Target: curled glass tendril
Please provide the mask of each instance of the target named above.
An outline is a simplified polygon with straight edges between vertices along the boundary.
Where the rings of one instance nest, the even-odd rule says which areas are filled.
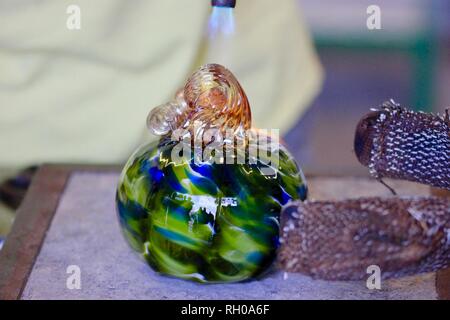
[[[235,76],[226,68],[218,64],[207,64],[198,69],[188,80],[184,88],[178,91],[173,100],[165,104],[158,106],[151,111],[147,119],[147,126],[152,133],[160,136],[168,134],[177,129],[187,129],[196,136],[201,136],[206,129],[216,129],[223,133],[227,130],[232,130],[233,134],[243,137],[246,130],[250,129],[251,125],[251,113],[249,103],[245,93]]]

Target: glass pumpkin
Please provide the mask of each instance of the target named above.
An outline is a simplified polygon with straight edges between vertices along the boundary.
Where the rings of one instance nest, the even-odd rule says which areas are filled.
[[[224,122],[232,129],[235,137],[242,136],[245,142],[245,131],[250,129],[250,112],[246,96],[231,72],[219,65],[205,65],[192,76],[183,90],[177,94],[174,101],[153,110],[148,121],[150,130],[162,136],[158,141],[142,146],[131,156],[124,168],[118,185],[116,201],[120,224],[126,239],[133,249],[137,251],[154,270],[163,274],[203,282],[234,282],[252,279],[261,275],[270,267],[275,258],[279,242],[279,220],[282,206],[292,199],[305,199],[307,191],[304,176],[291,155],[282,144],[277,144],[278,160],[271,168],[275,174],[267,174],[266,169],[272,165],[263,159],[255,158],[249,162],[249,149],[239,150],[232,144],[234,158],[240,152],[247,156],[245,162],[225,163],[196,160],[195,148],[182,156],[183,162],[172,161],[174,149],[181,142],[170,138],[170,133],[179,128],[183,128],[195,137],[204,134],[206,128],[224,129]],[[200,129],[192,129],[192,118],[202,119]]]

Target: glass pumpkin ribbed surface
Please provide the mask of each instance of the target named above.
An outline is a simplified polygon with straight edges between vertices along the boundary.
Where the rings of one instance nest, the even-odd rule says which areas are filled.
[[[263,174],[263,169],[268,167],[267,162],[259,160],[233,164],[195,161],[193,152],[180,163],[172,161],[172,151],[179,142],[170,139],[168,133],[174,128],[167,117],[157,113],[157,119],[149,118],[149,123],[157,126],[162,135],[159,141],[142,146],[130,158],[124,168],[119,181],[116,200],[119,219],[124,234],[131,247],[141,254],[145,260],[155,271],[171,276],[203,282],[233,282],[251,279],[264,273],[274,261],[279,243],[279,217],[282,206],[292,199],[305,199],[307,191],[303,174],[285,147],[278,145],[279,160],[274,168],[276,175]],[[238,118],[233,119],[233,128],[237,132],[249,126],[250,113],[244,123],[240,123]],[[188,80],[182,99],[193,99],[197,105],[199,100],[186,95],[192,82]],[[179,117],[175,127],[188,127],[179,112],[175,112]],[[208,97],[206,104],[216,103],[217,92],[213,92],[213,97]],[[192,104],[187,102],[183,109],[192,108]],[[189,130],[195,137],[200,132]],[[208,85],[207,90],[215,89],[214,85]],[[179,108],[172,103],[168,108]],[[221,76],[225,73],[219,70]]]

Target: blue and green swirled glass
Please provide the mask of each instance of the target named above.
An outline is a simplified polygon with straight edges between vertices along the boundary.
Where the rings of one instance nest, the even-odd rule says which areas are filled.
[[[174,144],[163,140],[159,142],[146,145],[138,149],[128,161],[122,173],[118,187],[116,200],[119,219],[124,234],[131,247],[141,254],[153,269],[163,274],[203,282],[233,282],[246,280],[259,276],[270,267],[274,260],[279,242],[279,217],[282,206],[292,199],[304,199],[307,191],[303,174],[287,150],[282,147],[279,152],[279,163],[276,176],[268,176],[261,173],[261,168],[266,165],[258,161],[254,164],[214,164],[209,163],[197,164],[192,159],[182,164],[174,164],[168,161]]]

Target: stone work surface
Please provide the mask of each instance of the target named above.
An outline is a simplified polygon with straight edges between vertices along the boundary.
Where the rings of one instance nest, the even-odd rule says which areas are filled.
[[[381,290],[368,290],[364,281],[344,282],[335,282],[315,280],[303,275],[274,270],[262,279],[249,282],[232,284],[200,284],[158,275],[154,272],[128,247],[120,231],[114,205],[115,190],[119,174],[111,173],[95,173],[75,172],[70,179],[23,293],[22,299],[436,299],[435,274],[431,273],[417,276],[383,281]],[[384,195],[389,195],[389,191],[378,182],[364,178],[333,178],[309,178],[310,198],[318,199]],[[413,183],[387,181],[401,195],[428,195],[428,188]],[[66,285],[67,279],[70,275],[66,272],[69,265],[78,265],[81,271],[81,289],[68,289]]]

